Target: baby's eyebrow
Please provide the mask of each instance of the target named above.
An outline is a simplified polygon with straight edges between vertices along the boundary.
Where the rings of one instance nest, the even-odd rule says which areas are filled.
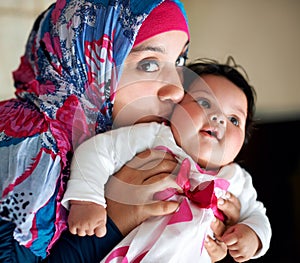
[[[246,119],[247,114],[242,108],[238,107],[237,108],[236,106],[235,111],[239,113]]]
[[[206,89],[189,89],[185,92],[188,94],[192,96],[192,97],[196,97],[200,95],[202,96],[206,96],[213,97],[213,96],[212,92]]]

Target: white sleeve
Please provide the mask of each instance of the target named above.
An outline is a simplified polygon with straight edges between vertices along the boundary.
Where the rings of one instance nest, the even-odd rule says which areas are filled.
[[[149,124],[140,124],[128,127],[124,127],[94,136],[83,143],[75,150],[71,165],[71,173],[70,178],[67,184],[67,188],[61,204],[69,210],[69,200],[75,200],[88,201],[96,203],[106,207],[106,204],[104,196],[104,186],[108,180],[108,178],[116,172],[126,163],[134,157],[137,153],[152,147],[153,142],[162,125],[155,123]]]
[[[254,255],[253,259],[263,256],[267,251],[269,249],[272,232],[269,220],[266,214],[266,209],[263,204],[263,203],[257,200],[257,193],[252,183],[252,178],[248,172],[237,165],[241,169],[238,169],[238,176],[235,177],[234,181],[237,180],[237,182],[231,182],[228,190],[238,197],[241,203],[240,223],[245,224],[254,230],[254,231],[260,239],[262,244],[262,248]],[[234,186],[233,189],[231,186]]]

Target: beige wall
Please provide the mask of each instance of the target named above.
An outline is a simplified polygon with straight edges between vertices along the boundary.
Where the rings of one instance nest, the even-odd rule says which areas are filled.
[[[12,71],[18,67],[21,55],[24,53],[26,41],[34,21],[40,12],[49,6],[55,0],[0,0],[0,59],[0,100],[12,97],[14,91],[12,77]]]
[[[233,55],[237,63],[243,65],[249,75],[251,83],[256,89],[258,94],[257,112],[260,117],[264,119],[300,118],[300,22],[300,1],[296,0],[183,0],[189,19],[192,37],[189,58],[206,57],[214,58],[224,62],[228,55]],[[49,5],[54,0],[12,0],[8,1],[0,0],[0,55],[1,59],[0,68],[0,99],[10,98],[14,94],[11,72],[18,66],[20,57],[24,50],[26,40],[34,20],[38,13]]]
[[[209,57],[225,62],[227,55],[233,55],[237,63],[242,65],[246,70],[249,76],[251,84],[255,87],[258,94],[257,115],[264,119],[300,118],[300,14],[300,1],[296,0],[183,0],[189,19],[191,34],[190,58]]]

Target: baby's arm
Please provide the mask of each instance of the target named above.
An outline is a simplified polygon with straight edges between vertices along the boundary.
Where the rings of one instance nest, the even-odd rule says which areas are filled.
[[[109,176],[109,174],[113,172],[113,158],[109,154],[110,152],[106,149],[111,148],[111,142],[107,139],[107,135],[98,135],[86,141],[75,150],[71,165],[71,175],[67,185],[67,188],[62,201],[62,205],[66,207],[69,211],[68,222],[69,231],[80,236],[91,235],[95,234],[96,236],[101,237],[105,235],[106,231],[106,204],[104,196],[104,186]],[[102,155],[99,154],[100,149],[102,149]]]
[[[106,232],[106,209],[101,205],[92,202],[84,201],[78,201],[72,200],[68,203],[70,203],[70,211],[68,219],[69,230],[72,234],[76,234],[80,236],[91,235],[95,235],[99,237],[105,236]]]
[[[104,186],[107,182],[109,177],[117,171],[138,152],[150,147],[157,133],[160,129],[160,125],[156,124],[146,125],[141,125],[113,130],[109,132],[97,135],[82,143],[75,151],[71,166],[71,175],[61,204],[71,211],[68,220],[70,232],[81,236],[95,234],[98,236],[102,236],[106,233],[106,229],[105,225],[106,221],[106,202],[104,196]],[[141,136],[146,136],[147,140],[140,140],[136,144],[136,138],[145,138]]]
[[[269,248],[271,236],[271,228],[269,220],[266,214],[266,209],[263,204],[257,200],[257,193],[252,183],[252,179],[248,172],[241,168],[239,175],[235,177],[237,181],[234,181],[230,183],[236,187],[229,187],[229,191],[233,192],[241,202],[241,216],[238,224],[229,227],[221,238],[227,246],[230,254],[237,262],[241,262],[263,256]],[[243,190],[239,192],[235,190],[238,188]]]
[[[269,221],[264,211],[260,211],[259,206],[256,211],[254,211],[244,219],[241,219],[239,223],[227,229],[222,238],[222,239],[228,247],[230,255],[238,262],[242,262],[250,259],[254,259],[262,256],[266,253],[268,249],[270,244],[271,234],[271,229]],[[261,207],[263,207],[261,203],[256,201],[261,204]]]

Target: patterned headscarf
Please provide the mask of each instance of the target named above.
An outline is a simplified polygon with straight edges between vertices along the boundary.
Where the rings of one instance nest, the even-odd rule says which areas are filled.
[[[93,135],[110,129],[112,124],[112,110],[116,83],[120,75],[121,66],[131,49],[140,26],[151,11],[163,1],[156,0],[59,0],[37,18],[26,45],[26,50],[19,67],[14,73],[17,99],[0,102],[0,165],[1,169],[0,176],[1,197],[0,210],[1,217],[14,222],[17,226],[13,236],[19,243],[31,249],[34,254],[44,257],[54,242],[66,227],[66,212],[60,203],[69,174],[69,166],[73,151],[76,146]],[[182,5],[179,1],[174,0],[182,12],[185,15]]]
[[[187,21],[185,15],[180,8],[176,3],[169,0],[166,0],[153,10],[147,17],[141,26],[136,37],[134,42],[134,46],[138,45],[149,38],[155,35],[173,30],[177,30],[182,31],[186,33],[189,40],[190,36]]]

